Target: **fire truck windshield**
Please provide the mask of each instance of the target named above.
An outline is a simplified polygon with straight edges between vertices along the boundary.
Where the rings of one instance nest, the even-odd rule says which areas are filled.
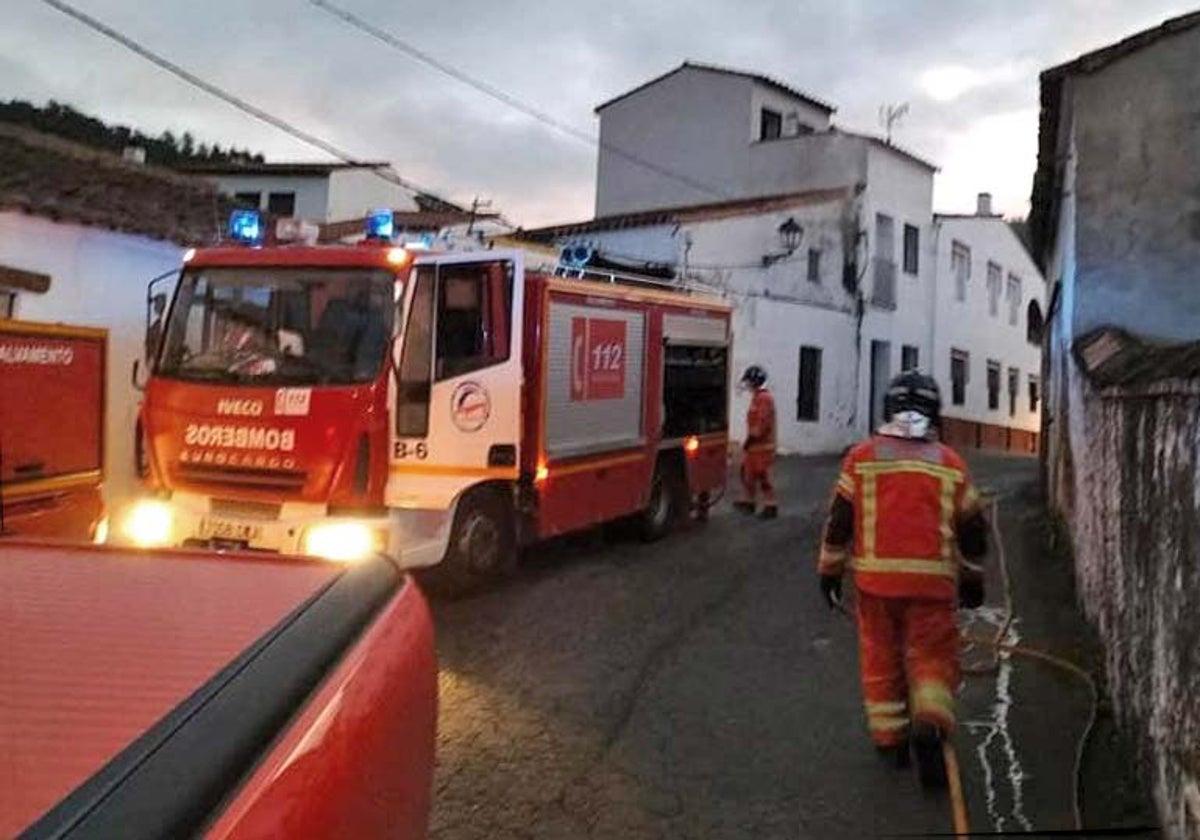
[[[377,375],[388,348],[393,320],[395,275],[377,269],[231,268],[199,268],[183,274],[170,315],[157,370],[160,375],[181,379],[262,384],[346,384],[370,381]]]

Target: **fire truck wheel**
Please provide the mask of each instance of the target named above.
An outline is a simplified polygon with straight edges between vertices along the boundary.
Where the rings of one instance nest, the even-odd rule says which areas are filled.
[[[510,573],[515,566],[516,549],[512,518],[502,497],[496,492],[482,490],[466,495],[458,505],[446,553],[440,563],[423,571],[422,582],[430,592],[445,597],[461,597],[475,591],[488,582]]]
[[[649,501],[642,514],[641,521],[642,537],[647,541],[654,541],[666,535],[679,518],[687,502],[684,478],[678,466],[669,459],[661,458],[656,465],[651,487]]]

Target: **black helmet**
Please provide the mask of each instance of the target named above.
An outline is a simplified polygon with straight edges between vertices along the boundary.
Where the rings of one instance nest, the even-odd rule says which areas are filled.
[[[760,365],[751,365],[744,370],[741,381],[750,385],[756,388],[761,388],[767,382],[767,373]]]
[[[938,425],[940,421],[941,400],[938,385],[934,379],[915,370],[908,370],[895,377],[890,384],[884,398],[884,419],[889,420],[897,413],[903,411],[915,411],[929,418],[933,425]]]

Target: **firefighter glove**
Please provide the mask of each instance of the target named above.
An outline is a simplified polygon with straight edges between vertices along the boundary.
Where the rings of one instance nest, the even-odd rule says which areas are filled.
[[[842,579],[841,575],[830,575],[820,575],[820,587],[822,595],[831,609],[840,608],[842,599]]]
[[[971,564],[963,564],[960,573],[958,589],[960,607],[968,609],[976,609],[983,605],[985,594],[984,580],[982,568]]]

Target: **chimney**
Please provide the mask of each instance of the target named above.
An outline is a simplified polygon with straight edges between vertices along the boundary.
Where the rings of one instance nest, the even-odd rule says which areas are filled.
[[[976,215],[981,216],[990,216],[994,215],[992,207],[992,195],[987,192],[982,192],[977,194],[977,208]]]
[[[127,146],[123,149],[122,158],[126,161],[138,165],[144,165],[146,161],[146,151],[143,147],[135,146]]]

